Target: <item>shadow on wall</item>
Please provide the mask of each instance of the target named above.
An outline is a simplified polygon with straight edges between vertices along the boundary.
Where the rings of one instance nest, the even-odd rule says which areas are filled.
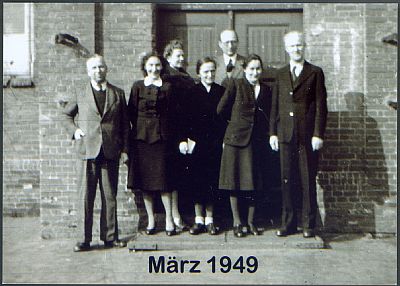
[[[321,157],[318,181],[322,189],[322,199],[318,201],[324,205],[323,215],[325,232],[376,232],[375,216],[375,204],[382,205],[389,193],[387,169],[382,144],[382,139],[376,121],[367,115],[364,104],[364,94],[357,92],[350,92],[344,95],[348,111],[332,112],[328,113],[328,124],[326,134],[325,148]]]

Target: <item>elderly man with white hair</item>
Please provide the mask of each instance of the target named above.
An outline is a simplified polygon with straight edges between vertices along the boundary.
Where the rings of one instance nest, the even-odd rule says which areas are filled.
[[[327,96],[324,75],[322,69],[306,61],[304,55],[306,45],[303,33],[296,31],[291,31],[284,36],[285,49],[290,59],[289,63],[278,71],[276,82],[276,92],[273,97],[270,122],[270,144],[272,149],[276,151],[280,150],[281,168],[282,203],[282,227],[276,232],[277,236],[285,236],[296,232],[298,227],[303,228],[303,236],[307,238],[315,236],[315,225],[317,208],[316,193],[316,179],[318,163],[318,152],[322,147],[327,118]],[[301,209],[301,225],[299,225],[296,213],[297,208]]]
[[[106,248],[113,247],[124,247],[127,243],[118,239],[117,206],[116,198],[117,194],[119,167],[119,163],[128,163],[128,145],[129,123],[127,113],[127,106],[123,90],[111,84],[106,80],[107,66],[103,57],[99,55],[94,55],[87,60],[87,72],[90,80],[83,86],[76,88],[72,98],[65,106],[63,112],[65,126],[75,143],[76,150],[79,158],[77,183],[79,199],[78,207],[79,214],[79,223],[84,225],[81,240],[73,247],[75,252],[89,250],[92,239],[93,211],[97,188],[99,184],[101,198],[100,237]]]

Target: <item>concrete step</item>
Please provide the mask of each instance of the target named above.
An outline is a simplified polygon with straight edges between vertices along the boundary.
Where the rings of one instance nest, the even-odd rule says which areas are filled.
[[[167,236],[164,231],[160,231],[153,235],[146,235],[144,231],[140,232],[128,242],[128,247],[130,251],[157,250],[173,250],[228,249],[285,249],[289,248],[306,249],[322,249],[327,247],[321,237],[317,236],[313,238],[303,238],[302,233],[298,233],[284,237],[277,237],[274,230],[268,230],[257,236],[250,235],[240,238],[235,237],[232,230],[221,231],[218,235],[208,235],[206,232],[198,235],[191,235],[187,230],[175,236]]]

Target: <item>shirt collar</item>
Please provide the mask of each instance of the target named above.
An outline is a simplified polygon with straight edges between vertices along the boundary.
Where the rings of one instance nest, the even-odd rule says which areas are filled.
[[[290,61],[290,70],[293,70],[293,67],[296,66],[296,69],[302,70],[303,69],[304,63],[306,61],[302,60],[303,61],[299,63],[297,62]]]
[[[211,85],[208,85],[204,84],[201,80],[201,84],[204,86],[208,93],[209,93],[211,89]]]
[[[99,86],[99,84],[93,80],[91,80],[91,85],[96,91],[100,91]],[[105,91],[107,86],[107,81],[104,82],[100,84],[102,92],[103,91]]]
[[[158,87],[161,87],[162,85],[162,80],[163,79],[159,78],[155,80],[148,77],[145,77],[144,80],[144,85],[147,86],[154,85]]]
[[[237,57],[237,54],[235,54],[232,56],[231,57],[225,54],[223,54],[224,61],[225,65],[228,65],[230,59],[232,59],[232,64],[235,65]]]

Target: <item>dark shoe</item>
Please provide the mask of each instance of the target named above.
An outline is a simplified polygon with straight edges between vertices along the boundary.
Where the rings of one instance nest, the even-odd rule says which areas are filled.
[[[233,231],[235,236],[238,237],[244,237],[243,226],[239,224],[235,226],[234,225]]]
[[[304,238],[308,238],[315,237],[315,235],[314,230],[310,229],[304,229],[303,232],[303,236]]]
[[[145,233],[148,235],[152,235],[156,233],[156,228],[154,227],[155,228],[147,229],[147,227]]]
[[[276,231],[276,235],[279,237],[282,237],[296,233],[296,231],[291,228],[289,229],[285,228],[281,228]]]
[[[175,229],[171,230],[166,230],[166,235],[168,236],[172,236],[177,234],[175,230]]]
[[[175,231],[179,233],[180,232],[182,232],[189,229],[189,228],[182,219],[180,219],[178,225],[177,222],[176,224],[174,219],[174,221]]]
[[[256,235],[260,235],[259,234],[258,228],[253,225],[249,225],[248,228],[248,233],[249,233],[256,236]]]
[[[188,229],[188,226],[186,224],[182,223],[180,224],[175,224],[175,228],[176,232],[182,232]]]
[[[90,243],[88,242],[79,242],[74,246],[73,251],[76,252],[86,251],[90,250]]]
[[[208,233],[208,234],[212,235],[216,235],[217,233],[217,229],[214,224],[215,223],[211,223],[206,225],[206,229]]]
[[[115,247],[120,248],[126,247],[127,243],[124,241],[118,240],[114,240],[116,241],[108,241],[104,242],[104,247],[107,248],[111,248]]]
[[[205,231],[205,228],[204,224],[196,223],[190,228],[190,231],[189,229],[190,234],[194,235],[198,235],[200,233]]]
[[[277,229],[276,235],[279,237],[284,237],[293,233],[292,231],[288,231],[287,229],[279,229],[278,231]]]

